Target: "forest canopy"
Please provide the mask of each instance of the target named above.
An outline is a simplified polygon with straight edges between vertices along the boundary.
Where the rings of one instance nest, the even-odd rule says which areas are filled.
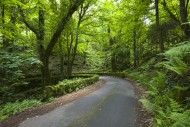
[[[163,83],[157,84],[158,87],[149,89],[149,85],[156,80],[149,82],[147,79],[146,84],[147,89],[162,91],[165,96],[164,90],[171,89],[170,93],[174,88],[177,92],[177,98],[171,97],[170,102],[174,104],[174,100],[182,104],[187,104],[187,97],[189,97],[189,80],[190,30],[189,0],[1,0],[0,5],[0,86],[3,92],[6,96],[15,92],[17,87],[23,88],[32,81],[39,81],[38,86],[45,90],[46,86],[53,85],[55,76],[59,76],[63,79],[70,76],[74,73],[89,73],[112,72],[123,72],[132,73],[130,77],[140,81],[140,78],[145,79],[158,77],[160,82],[164,76],[168,84]],[[137,72],[146,72],[141,74],[146,76],[139,77]],[[154,95],[150,95],[151,100]],[[159,96],[160,93],[155,92]],[[186,112],[186,108],[182,111]]]

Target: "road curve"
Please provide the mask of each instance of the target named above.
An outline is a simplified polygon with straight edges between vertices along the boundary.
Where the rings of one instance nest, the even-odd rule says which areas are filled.
[[[21,123],[20,123],[19,127],[135,127],[135,110],[137,103],[137,99],[134,93],[133,86],[127,81],[123,79],[109,77],[105,76],[107,77],[100,77],[100,79],[107,81],[105,85],[103,87],[96,91],[78,100],[68,104],[61,106],[50,112],[41,116],[37,116],[26,120]]]

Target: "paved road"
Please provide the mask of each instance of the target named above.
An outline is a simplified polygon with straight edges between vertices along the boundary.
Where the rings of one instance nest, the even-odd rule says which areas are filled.
[[[78,100],[68,104],[62,106],[44,115],[38,117],[34,117],[22,122],[19,127],[135,127],[135,108],[137,101],[137,100],[134,93],[132,85],[127,81],[122,79],[117,78],[105,77],[99,77],[102,79],[107,81],[106,85],[94,92]]]

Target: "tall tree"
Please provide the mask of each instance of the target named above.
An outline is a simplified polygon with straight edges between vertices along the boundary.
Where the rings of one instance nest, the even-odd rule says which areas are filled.
[[[47,45],[46,49],[44,43],[44,37],[45,33],[44,29],[45,25],[45,10],[42,3],[38,2],[39,7],[38,8],[38,25],[37,27],[33,25],[30,23],[29,22],[24,14],[24,12],[22,8],[20,6],[20,13],[22,17],[22,20],[29,29],[36,35],[37,41],[38,51],[39,57],[43,64],[43,66],[41,66],[42,80],[43,87],[50,84],[49,64],[49,58],[52,51],[61,34],[61,33],[64,29],[67,23],[73,14],[83,2],[85,0],[75,0],[72,2],[70,2],[70,4],[66,14],[63,16],[62,16],[60,21],[58,24],[56,29]]]
[[[72,58],[70,60],[69,58],[67,72],[70,76],[72,72],[72,70],[73,64],[77,53],[77,49],[79,41],[79,34],[80,34],[79,32],[81,23],[85,20],[84,17],[86,13],[89,8],[90,4],[89,2],[82,4],[81,3],[78,13],[78,19],[76,28],[75,41],[74,47],[72,51],[72,54],[69,54],[73,56],[71,57],[72,56],[67,56]]]
[[[190,24],[188,22],[189,11],[188,8],[189,4],[189,0],[179,0],[179,6],[176,7],[179,9],[177,9],[180,16],[180,18],[178,18],[177,14],[172,12],[172,11],[169,7],[167,2],[165,1],[167,0],[163,0],[162,4],[169,15],[173,20],[177,22],[183,31],[184,32],[184,36],[185,40],[188,40],[190,37]]]
[[[160,25],[159,11],[159,0],[155,0],[155,4],[156,16],[156,24],[157,36],[157,40],[160,47],[160,51],[163,52],[164,50],[164,43],[162,37]]]
[[[2,22],[2,29],[4,33],[5,27],[5,5],[6,4],[2,3],[1,8],[1,14],[2,18],[1,16]],[[4,34],[2,34],[3,46],[5,49],[7,47],[6,38]]]

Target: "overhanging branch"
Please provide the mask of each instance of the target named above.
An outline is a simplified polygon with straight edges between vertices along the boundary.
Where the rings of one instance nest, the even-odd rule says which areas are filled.
[[[26,20],[26,16],[24,14],[23,9],[22,11],[21,7],[19,7],[19,11],[21,16],[21,19],[26,26],[33,32],[37,35],[38,35],[38,30],[35,28],[36,27],[31,24],[33,23],[28,23],[30,22]]]
[[[73,14],[84,1],[85,0],[76,0],[72,3],[74,3],[69,9],[66,15],[62,18],[60,23],[58,25],[57,29],[51,38],[51,39],[47,47],[45,54],[47,56],[49,56],[55,45],[57,41],[61,34],[61,33],[64,29],[67,23]]]
[[[171,11],[168,7],[166,2],[167,1],[163,0],[162,4],[164,7],[164,8],[168,13],[172,19],[180,24],[180,22],[176,17]]]

